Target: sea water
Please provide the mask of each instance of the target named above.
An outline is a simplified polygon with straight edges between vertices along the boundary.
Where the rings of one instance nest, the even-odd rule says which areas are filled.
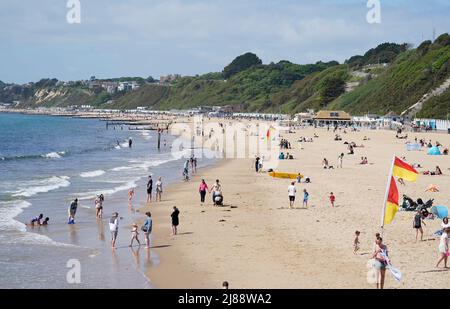
[[[162,149],[158,150],[156,132],[131,130],[126,126],[106,127],[106,123],[96,119],[14,114],[0,114],[0,288],[143,288],[152,286],[143,273],[149,267],[157,267],[159,260],[155,251],[127,247],[130,237],[130,224],[143,218],[136,210],[143,205],[143,201],[135,201],[131,208],[127,201],[127,193],[130,188],[145,192],[145,183],[148,175],[153,175],[154,183],[162,175],[164,183],[179,181],[185,158],[179,158],[179,149],[176,157],[170,147],[175,137],[163,133]],[[118,244],[119,248],[113,252],[110,248],[108,219],[113,211],[118,211],[121,217]],[[73,284],[66,279],[73,258],[81,263],[81,282]],[[105,194],[104,220],[96,220],[93,200],[97,194]],[[80,199],[75,225],[67,225],[67,209],[74,197]],[[26,225],[31,219],[41,213],[51,220],[47,227],[30,227]],[[211,164],[209,160],[199,160],[199,167]],[[180,150],[188,158],[191,149]],[[130,149],[127,142],[131,138],[133,142]]]

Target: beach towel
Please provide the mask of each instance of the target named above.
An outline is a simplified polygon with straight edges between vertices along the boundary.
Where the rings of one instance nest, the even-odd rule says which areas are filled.
[[[397,282],[401,282],[402,276],[402,274],[400,270],[396,268],[392,265],[388,256],[385,250],[382,250],[381,253],[387,264],[386,268],[388,269],[394,278]]]
[[[421,149],[421,145],[416,143],[408,143],[407,145],[406,143],[407,151],[420,151]]]

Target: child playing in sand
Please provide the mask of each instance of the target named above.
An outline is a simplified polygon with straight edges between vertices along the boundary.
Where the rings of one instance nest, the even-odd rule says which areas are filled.
[[[330,194],[330,200],[332,207],[334,207],[335,197],[332,191]]]
[[[133,223],[131,232],[132,234],[131,242],[129,246],[130,247],[134,246],[133,245],[134,240],[136,240],[139,246],[140,246],[140,242],[138,238],[139,233],[138,231],[138,227],[136,223]]]
[[[355,255],[360,248],[360,240],[359,242],[360,231],[356,231],[355,233],[354,246],[354,250],[353,252]]]

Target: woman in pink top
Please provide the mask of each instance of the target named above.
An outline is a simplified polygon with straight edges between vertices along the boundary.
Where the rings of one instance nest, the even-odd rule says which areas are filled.
[[[205,198],[207,190],[208,190],[208,186],[203,178],[202,180],[199,187],[199,191],[201,199],[201,200],[202,205],[205,201]]]

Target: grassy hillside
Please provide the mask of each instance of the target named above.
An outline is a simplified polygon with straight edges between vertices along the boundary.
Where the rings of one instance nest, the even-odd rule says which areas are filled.
[[[447,117],[450,117],[450,90],[448,90],[440,96],[432,98],[425,103],[421,111],[417,115],[417,117],[422,118],[438,118],[447,119]],[[438,114],[441,117],[437,117]]]
[[[314,73],[299,81],[296,81],[290,88],[283,92],[273,96],[273,105],[284,113],[294,113],[306,111],[308,109],[312,109],[319,110],[327,107],[327,103],[321,95],[320,90],[322,84],[328,79],[332,77],[338,77],[345,81],[349,80],[348,67],[347,65],[339,65],[327,69],[321,72]]]
[[[359,114],[369,112],[382,114],[393,111],[399,114],[415,103],[425,94],[431,90],[441,85],[450,75],[450,46],[444,46],[435,43],[429,46],[426,51],[421,49],[409,50],[399,55],[390,67],[376,78],[363,85],[352,92],[343,95],[328,106],[328,108],[335,109],[343,109],[352,113]]]
[[[133,109],[139,107],[145,106],[150,107],[154,107],[158,105],[160,101],[166,98],[168,94],[169,90],[169,86],[163,86],[152,84],[145,84],[137,89],[118,98],[119,99],[114,100],[112,104],[102,104],[99,106],[104,108],[127,109]]]
[[[324,63],[320,62],[315,64],[307,65],[300,65],[291,63],[287,61],[282,61],[276,64],[272,63],[268,65],[257,65],[231,76],[227,81],[222,79],[220,73],[210,74],[197,77],[186,77],[179,80],[169,89],[169,97],[158,106],[165,109],[176,108],[187,108],[204,105],[215,105],[219,106],[228,105],[239,105],[241,110],[252,111],[270,111],[276,108],[272,103],[271,97],[276,94],[286,90],[296,81],[304,78],[310,74],[327,69],[329,67],[338,65],[336,62]]]

